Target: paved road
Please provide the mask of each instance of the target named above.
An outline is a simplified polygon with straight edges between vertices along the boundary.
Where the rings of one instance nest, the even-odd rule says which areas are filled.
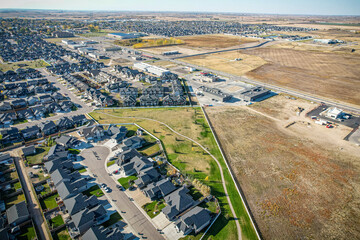
[[[19,157],[15,157],[14,160],[21,183],[23,190],[28,206],[29,212],[33,221],[35,227],[37,231],[39,239],[42,240],[48,240],[53,238],[48,234],[46,223],[41,212],[40,207],[37,202],[36,197],[32,191],[30,190],[31,188],[31,184],[26,174],[25,167],[22,161],[20,161]]]
[[[67,113],[58,113],[54,116],[46,118],[39,120],[31,121],[26,123],[15,125],[16,128],[22,129],[28,126],[30,127],[34,125],[38,125],[39,123],[40,122],[48,120],[56,121],[60,118],[64,116],[68,116],[67,117],[81,114],[85,114],[90,112],[94,109],[93,108],[88,106],[85,102],[82,101],[77,97],[66,87],[58,82],[56,77],[53,76],[46,72],[45,69],[37,69],[43,73],[49,81],[49,82],[53,82],[55,86],[59,88],[58,92],[65,96],[69,97],[72,102],[81,106],[76,111],[72,111]]]
[[[151,121],[156,122],[166,127],[171,131],[176,134],[184,138],[189,140],[199,146],[214,159],[217,164],[221,174],[222,183],[226,197],[232,213],[235,217],[235,221],[237,228],[238,235],[238,239],[241,240],[242,238],[242,233],[240,224],[236,214],[234,210],[234,206],[232,204],[226,187],[226,183],[223,172],[223,169],[220,163],[215,156],[214,156],[209,152],[207,148],[206,148],[196,141],[176,131],[170,127],[170,126],[163,122],[154,119],[142,117],[121,117],[105,113],[102,113],[111,116],[115,118],[118,118],[135,119],[133,118],[147,120]],[[256,231],[258,237],[260,239],[259,235]],[[239,195],[241,196],[241,194],[239,191]],[[245,207],[246,207],[245,203],[243,203]],[[249,218],[251,219],[251,217],[249,214]],[[254,226],[255,231],[257,230]],[[234,184],[236,185],[235,181]]]
[[[103,146],[95,146],[94,148],[86,149],[81,152],[81,156],[85,157],[84,163],[92,173],[97,175],[97,179],[100,183],[104,183],[113,190],[111,192],[106,194],[110,199],[114,199],[116,207],[121,211],[125,211],[125,213],[121,213],[122,216],[127,223],[134,229],[135,233],[141,233],[148,239],[152,239],[157,240],[164,239],[164,237],[158,233],[158,232],[152,224],[143,214],[132,201],[130,201],[127,195],[123,191],[119,191],[116,187],[116,183],[112,177],[108,175],[108,173],[105,168],[105,161],[110,152],[109,149]],[[100,160],[97,159],[94,154],[93,151],[97,153]]]

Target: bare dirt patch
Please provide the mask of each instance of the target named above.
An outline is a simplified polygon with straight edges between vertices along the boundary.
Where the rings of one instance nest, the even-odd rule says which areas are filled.
[[[179,39],[185,41],[185,46],[190,47],[196,48],[213,49],[225,48],[237,46],[247,43],[255,42],[259,40],[254,39],[241,37],[237,36],[220,34],[214,34],[212,35],[202,35],[190,36],[180,37]]]
[[[204,67],[225,72],[236,75],[243,75],[248,72],[257,68],[267,63],[267,62],[260,57],[252,55],[241,53],[237,51],[231,51],[227,52],[203,55],[191,57],[180,59],[182,61]],[[235,61],[236,58],[241,58],[241,61]]]
[[[352,55],[329,53],[306,51],[298,51],[290,49],[262,48],[246,50],[243,53],[260,57],[269,63],[247,73],[247,76],[263,82],[282,86],[306,92],[328,98],[342,101],[354,104],[359,104],[360,100],[360,68],[356,67],[360,65],[360,56]]]
[[[360,153],[358,147],[352,152],[343,151],[336,147],[337,141],[331,145],[324,144],[320,138],[327,137],[320,135],[312,139],[308,138],[317,126],[309,129],[305,123],[303,128],[300,122],[286,129],[280,123],[284,123],[286,116],[281,113],[268,113],[274,116],[280,117],[278,121],[255,112],[246,107],[224,107],[220,108],[207,108],[206,110],[228,159],[244,192],[264,239],[358,239],[360,235],[359,227],[360,221],[360,173],[360,161],[358,157]],[[339,135],[337,140],[341,141]],[[314,134],[322,134],[318,132]]]

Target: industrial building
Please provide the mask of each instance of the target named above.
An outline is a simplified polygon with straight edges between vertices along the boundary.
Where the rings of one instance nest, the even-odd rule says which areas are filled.
[[[105,47],[104,46],[103,51],[118,51],[122,49],[120,47],[112,46],[108,46],[110,47]]]
[[[145,72],[151,73],[155,75],[160,77],[165,75],[171,73],[170,71],[162,68],[145,63],[141,62],[139,62],[134,64],[134,67],[141,70]]]
[[[70,32],[64,31],[56,31],[52,33],[52,36],[57,38],[61,38],[74,37],[74,34]]]
[[[137,38],[145,36],[145,34],[139,33],[109,33],[108,36],[113,38],[122,39],[130,39]]]
[[[343,118],[341,117],[345,114],[344,113],[342,110],[335,107],[331,107],[326,110],[325,115],[326,117],[334,119],[338,119]]]
[[[267,95],[270,93],[270,90],[268,90],[262,87],[258,86],[252,88],[241,92],[240,94],[240,98],[247,101],[254,101]]]
[[[211,88],[204,86],[202,86],[198,88],[200,89],[207,94],[211,95],[212,98],[222,102],[230,101],[228,100],[232,99],[232,95],[225,93],[224,93],[219,89],[215,88]]]
[[[165,56],[168,55],[173,55],[180,54],[179,51],[166,51],[168,52],[164,52],[161,54]]]

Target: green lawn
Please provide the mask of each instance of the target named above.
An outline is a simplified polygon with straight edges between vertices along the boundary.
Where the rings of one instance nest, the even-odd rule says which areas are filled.
[[[104,195],[103,191],[100,189],[98,185],[95,185],[85,191],[83,192],[82,193],[87,196],[89,197],[93,195],[98,196],[96,197],[100,197]]]
[[[203,202],[198,206],[205,208],[206,208],[213,213],[216,213],[216,209],[217,207],[215,202],[214,201],[210,201],[208,202]]]
[[[5,196],[3,196],[4,201],[5,199],[6,209],[7,209],[13,205],[23,201],[25,201],[25,195],[23,194],[21,194],[10,198],[8,198]]]
[[[122,219],[122,218],[118,212],[114,213],[110,216],[110,219],[102,224],[101,225],[105,227],[103,228],[106,228],[116,223]]]
[[[55,194],[53,195],[43,199],[39,200],[40,202],[40,204],[43,210],[48,209],[49,209],[49,210],[54,208],[58,206],[55,199],[60,196],[57,194]]]
[[[108,162],[107,161],[107,165],[108,167],[114,164],[115,164],[115,160],[113,160]]]
[[[36,236],[35,230],[33,226],[31,225],[27,225],[20,228],[20,235],[18,235],[16,239],[19,240],[31,240],[35,238]]]
[[[126,189],[128,189],[130,187],[129,182],[129,180],[133,180],[133,181],[139,178],[135,177],[137,176],[132,175],[125,178],[122,178],[118,179],[118,182]]]
[[[139,149],[138,150],[142,155],[146,156],[150,156],[159,152],[160,150],[159,143],[158,145],[155,141],[155,143],[153,143],[146,145],[146,146]]]
[[[144,209],[151,218],[153,218],[159,214],[160,214],[161,210],[165,207],[165,203],[157,201],[153,201],[153,202],[145,204],[143,207]]]
[[[36,154],[28,156],[26,156],[26,159],[29,164],[37,164],[42,162],[45,155],[49,152],[50,148],[51,147],[39,147],[41,148],[36,148]]]
[[[76,155],[80,153],[80,150],[76,149],[73,149],[69,148],[68,151],[70,154],[76,154]]]
[[[14,121],[13,124],[14,125],[23,124],[21,123],[26,123],[29,121],[26,119],[18,119]]]
[[[88,170],[84,167],[82,167],[76,170],[80,173],[86,172]]]
[[[41,195],[45,195],[51,192],[50,186],[46,183],[46,184],[41,185],[45,187],[44,188],[40,193]],[[38,194],[39,194],[39,192],[35,192]]]
[[[15,190],[23,188],[21,186],[21,184],[19,180],[18,182],[14,183],[14,186]]]
[[[200,199],[200,198],[204,196],[194,187],[192,186],[188,189],[190,190],[189,194],[192,196],[195,201]]]
[[[20,67],[25,69],[30,68],[42,68],[50,65],[46,63],[46,62],[40,59],[36,60],[28,61],[22,61],[10,63],[6,63],[0,64],[0,70],[4,72],[9,70],[13,70],[14,71]]]
[[[64,228],[63,228],[59,230],[54,233],[53,234],[53,240],[71,240],[71,238],[66,227]]]
[[[49,220],[49,225],[53,227],[51,228],[55,228],[60,226],[64,224],[64,222],[61,215],[59,215]]]

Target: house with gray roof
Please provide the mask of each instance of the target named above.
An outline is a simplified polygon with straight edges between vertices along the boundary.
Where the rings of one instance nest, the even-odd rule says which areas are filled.
[[[124,235],[119,228],[115,227],[116,228],[105,228],[102,226],[93,226],[84,234],[82,238],[88,240],[121,240],[125,239]]]
[[[135,156],[127,163],[122,164],[120,165],[120,169],[125,172],[126,175],[131,175],[135,173],[139,174],[142,170],[153,166],[153,162],[149,161],[146,157],[140,156]]]
[[[74,181],[61,181],[56,187],[58,193],[62,200],[64,200],[71,197],[76,195],[76,194],[81,192],[87,189],[87,182],[85,179],[81,178],[78,179]]]
[[[8,153],[4,153],[0,152],[0,164],[5,164],[11,162],[12,162],[12,158],[10,154]]]
[[[74,123],[70,118],[66,117],[62,117],[58,120],[57,120],[56,124],[60,130],[63,129],[68,129],[74,127]]]
[[[57,127],[53,121],[46,120],[48,121],[40,122],[39,125],[40,129],[43,134],[46,135],[50,135],[57,132]]]
[[[132,137],[124,139],[122,142],[122,144],[120,146],[124,151],[132,148],[135,149],[141,148],[142,147],[144,142],[145,142],[143,138],[136,136],[132,136]]]
[[[112,124],[110,124],[108,129],[107,132],[108,135],[112,137],[111,138],[116,140],[118,142],[122,141],[125,138],[128,131],[126,127],[124,126],[117,127],[116,125]]]
[[[45,155],[44,160],[52,160],[56,158],[65,159],[67,159],[68,152],[67,151],[66,152],[64,147],[58,144],[57,144],[53,146],[49,149],[49,151],[47,155]]]
[[[22,149],[23,155],[26,156],[32,155],[36,153],[36,149],[34,145],[30,145],[32,146],[24,147]]]
[[[109,218],[105,209],[102,205],[97,205],[97,206],[91,209],[86,208],[75,214],[71,216],[71,220],[68,225],[69,232],[72,238],[83,235],[86,231],[90,229],[92,226],[100,224],[108,220]]]
[[[175,191],[164,197],[164,198],[166,205],[162,210],[162,211],[166,217],[170,220],[172,220],[181,213],[195,204],[195,202],[191,196],[187,194],[190,190],[183,186]]]
[[[150,183],[146,188],[142,190],[145,195],[146,196],[152,200],[155,200],[161,198],[174,191],[176,188],[170,180],[171,179],[166,178],[154,183]]]
[[[145,187],[150,183],[159,180],[161,176],[157,170],[153,167],[149,167],[140,171],[140,173],[137,177],[139,178],[134,181],[137,186],[141,189]]]
[[[55,142],[60,145],[64,147],[65,149],[72,148],[79,143],[79,140],[77,138],[67,135],[61,135],[61,136],[55,139]]]
[[[55,160],[45,162],[44,165],[44,166],[48,173],[51,173],[55,171],[56,170],[66,170],[70,171],[73,170],[73,162],[70,160],[64,159],[66,160],[58,159],[53,159]]]
[[[83,128],[79,131],[80,135],[89,141],[94,140],[101,140],[104,135],[104,129],[102,125],[94,125],[87,127]]]
[[[184,214],[184,215],[180,216],[178,220],[176,221],[175,226],[178,232],[182,231],[181,232],[186,235],[194,231],[196,235],[199,232],[209,224],[211,220],[210,211],[206,209],[196,206],[189,211]]]
[[[139,99],[140,101],[140,105],[143,106],[155,106],[159,105],[159,97],[155,95],[144,94],[146,95],[142,95]]]
[[[71,117],[71,119],[75,125],[79,126],[83,125],[88,122],[88,120],[85,116],[84,114],[79,114],[81,115],[75,115]]]
[[[13,226],[16,226],[30,219],[30,216],[28,211],[26,202],[25,201],[15,204],[6,210],[6,214],[8,221],[9,224]]]
[[[142,156],[139,152],[134,149],[131,148],[131,149],[126,150],[122,152],[118,155],[118,160],[117,158],[116,163],[119,167],[120,166],[126,163],[130,162],[130,160],[136,156],[140,157]]]
[[[35,117],[30,109],[23,109],[21,110],[20,110],[16,112],[18,119],[24,119],[31,120],[35,118]]]
[[[47,111],[44,106],[35,106],[28,108],[31,109],[36,119],[39,119],[44,117],[46,112],[47,112]]]
[[[39,127],[36,125],[29,127],[28,126],[24,129],[21,130],[21,133],[25,139],[29,139],[41,136]]]
[[[70,198],[68,198],[63,201],[66,208],[67,213],[68,213],[71,215],[73,215],[77,213],[86,208],[90,209],[98,205],[100,203],[99,202],[98,198],[94,195],[93,195],[90,197],[88,197],[82,194],[83,193],[78,193],[78,194]]]

